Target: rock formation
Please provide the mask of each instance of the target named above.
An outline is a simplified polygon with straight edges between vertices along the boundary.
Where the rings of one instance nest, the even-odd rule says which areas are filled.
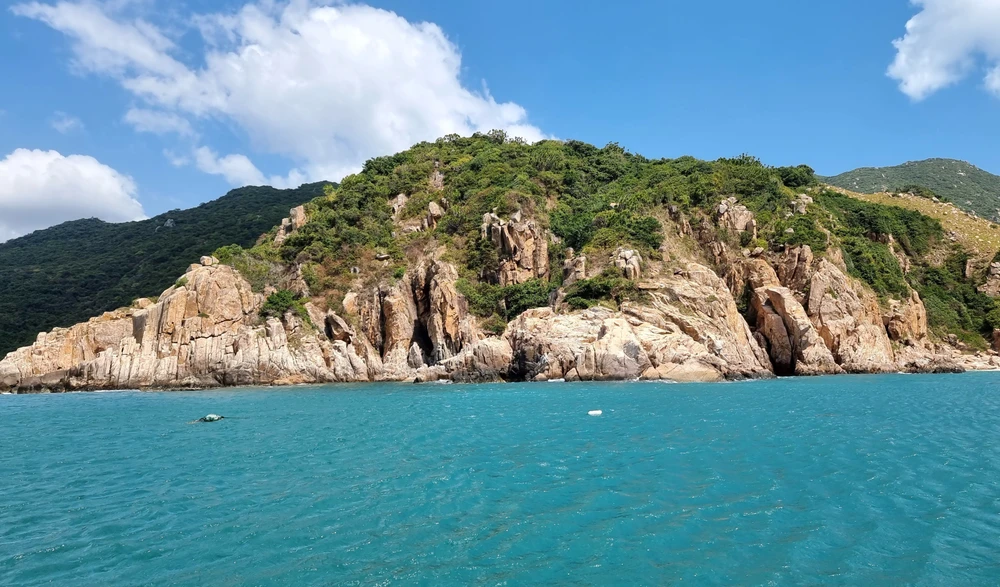
[[[549,274],[548,239],[546,232],[532,220],[522,220],[521,212],[515,212],[507,223],[492,213],[484,215],[481,230],[482,238],[491,242],[497,248],[500,258],[500,268],[495,280],[501,285],[506,285],[522,283],[534,278],[547,278]]]
[[[275,244],[282,244],[293,232],[306,224],[307,218],[304,206],[298,206],[291,209],[288,218],[284,218],[279,226],[274,240]]]
[[[264,320],[258,316],[263,296],[252,292],[248,283],[229,266],[206,265],[192,268],[177,285],[166,290],[155,304],[144,299],[132,307],[111,312],[72,327],[40,334],[35,344],[15,351],[0,362],[0,383],[9,387],[31,388],[48,387],[71,389],[209,386],[310,381],[357,381],[369,378],[357,346],[342,340],[332,341],[306,333],[307,328],[296,314]]]
[[[886,311],[883,315],[883,323],[890,339],[910,346],[925,345],[927,338],[927,317],[924,305],[916,291],[911,291],[910,297],[904,301],[891,300]]]
[[[745,206],[738,204],[736,198],[729,198],[718,205],[716,209],[717,221],[720,227],[729,231],[734,234],[749,232],[754,240],[757,238],[757,223],[752,212]]]
[[[621,270],[622,274],[626,279],[637,280],[641,277],[641,273],[642,257],[635,251],[631,249],[619,248],[613,257],[613,261],[616,267]]]
[[[850,372],[888,372],[896,369],[892,348],[882,318],[877,299],[871,291],[866,289],[858,282],[847,277],[841,270],[826,259],[821,259],[810,282],[808,301],[808,312],[822,338],[841,366]]]
[[[576,255],[571,247],[566,250],[566,259],[563,264],[563,285],[566,287],[582,279],[586,279],[586,256],[582,255]]]
[[[337,312],[325,309],[324,301],[301,300],[304,312],[292,310],[279,317],[261,317],[263,298],[233,269],[206,255],[156,301],[145,299],[73,327],[40,334],[34,345],[13,352],[0,362],[0,390],[140,388],[390,380],[611,380],[630,379],[696,381],[897,370],[936,372],[1000,366],[1000,357],[959,355],[950,347],[930,343],[924,306],[917,293],[881,307],[872,292],[846,274],[832,251],[819,259],[805,246],[774,253],[727,257],[725,280],[700,263],[677,261],[666,272],[644,267],[637,252],[621,248],[611,260],[641,293],[615,309],[599,306],[573,312],[559,304],[529,310],[510,321],[501,337],[485,335],[456,287],[458,271],[432,253],[411,264],[401,278],[370,283],[359,277]],[[507,223],[491,214],[484,218],[483,233],[498,249],[508,266],[496,279],[501,284],[519,283],[548,273],[547,237],[536,225],[515,214]],[[570,251],[562,269],[567,284],[586,277],[585,258]],[[746,300],[746,322],[734,299]],[[299,279],[290,271],[289,284]]]
[[[642,303],[626,303],[619,312],[599,307],[569,314],[559,314],[549,308],[529,310],[510,323],[504,335],[514,352],[512,375],[534,381],[553,380],[667,379],[677,381],[708,381],[770,376],[770,363],[753,338],[725,285],[710,269],[691,263],[685,272],[660,282],[647,282],[640,285],[649,298]]]
[[[815,328],[805,310],[788,288],[784,287],[767,286],[755,290],[753,300],[753,313],[756,317],[757,333],[764,339],[776,373],[780,375],[817,375],[838,373],[842,372],[830,350]]]

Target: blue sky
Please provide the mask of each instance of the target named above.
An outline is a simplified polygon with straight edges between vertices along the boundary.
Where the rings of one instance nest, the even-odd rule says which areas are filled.
[[[904,0],[652,2],[520,1],[482,3],[451,0],[393,1],[351,4],[296,0],[290,2],[122,0],[11,3],[0,15],[0,80],[0,240],[71,218],[97,216],[115,222],[198,204],[245,183],[270,183],[284,187],[319,179],[337,179],[371,156],[390,153],[446,133],[503,127],[529,138],[574,138],[601,145],[611,141],[652,158],[689,155],[710,159],[748,152],[773,165],[807,163],[824,174],[932,157],[960,158],[1000,174],[1000,157],[993,140],[1000,128],[1000,0]]]

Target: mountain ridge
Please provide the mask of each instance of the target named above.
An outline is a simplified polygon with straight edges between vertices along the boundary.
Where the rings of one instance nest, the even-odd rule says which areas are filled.
[[[1000,220],[1000,177],[978,167],[966,161],[943,158],[931,158],[885,167],[862,167],[833,176],[818,178],[824,182],[844,189],[868,194],[897,191],[917,191],[910,188],[927,188],[940,198],[951,202],[960,208],[991,220]]]

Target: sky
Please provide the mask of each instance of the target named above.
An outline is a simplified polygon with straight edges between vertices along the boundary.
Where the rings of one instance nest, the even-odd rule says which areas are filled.
[[[824,175],[933,157],[958,158],[1000,174],[1000,153],[993,138],[1000,134],[1000,0],[841,0],[834,2],[715,0],[711,2],[654,1],[522,0],[489,3],[454,0],[372,0],[370,4],[314,0],[46,0],[14,2],[0,11],[0,242],[70,219],[96,217],[113,222],[140,219],[214,199],[236,186],[265,184],[290,188],[309,181],[336,180],[358,169],[367,158],[401,151],[420,141],[499,128],[531,141],[548,138],[581,140],[602,146],[610,141],[651,158],[691,155],[709,160],[749,153],[772,165],[808,164]]]

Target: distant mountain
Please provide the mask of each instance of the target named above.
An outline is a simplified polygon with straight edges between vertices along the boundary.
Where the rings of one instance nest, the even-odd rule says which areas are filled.
[[[248,246],[288,215],[290,208],[309,201],[323,193],[327,183],[321,182],[284,190],[267,187],[245,187],[231,191],[223,197],[191,209],[170,211],[148,220],[124,223],[109,223],[96,219],[71,221],[0,244],[0,358],[12,350],[32,343],[38,333],[60,326],[68,326],[130,303],[134,298],[157,295],[172,284],[188,265],[221,246],[235,243]]]
[[[913,185],[927,188],[963,209],[992,220],[1000,220],[1000,178],[969,163],[957,160],[937,158],[907,163],[893,167],[861,168],[832,177],[821,178],[825,183],[857,192],[870,193],[896,190]]]

